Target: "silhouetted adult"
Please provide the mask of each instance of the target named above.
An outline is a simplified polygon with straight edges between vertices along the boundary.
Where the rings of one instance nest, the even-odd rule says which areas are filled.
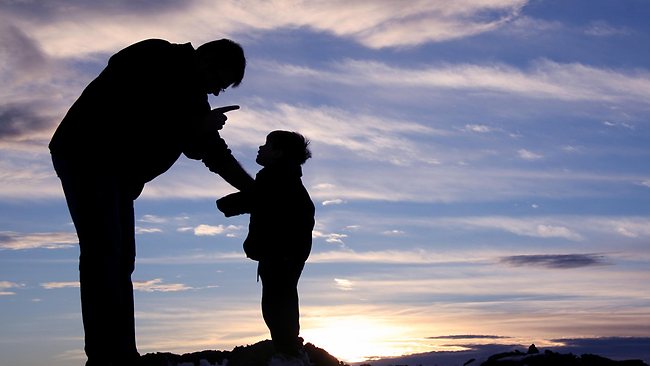
[[[139,356],[136,346],[135,336],[132,274],[135,262],[134,204],[145,184],[169,169],[181,154],[200,161],[237,189],[247,189],[254,181],[241,167],[218,132],[227,119],[223,113],[239,107],[234,106],[211,109],[207,94],[219,95],[225,88],[239,86],[244,75],[246,61],[241,46],[227,39],[209,42],[195,49],[191,44],[173,44],[163,40],[150,39],[129,46],[111,57],[105,69],[86,88],[59,125],[49,145],[55,169],[61,180],[67,203],[79,238],[81,299],[87,366],[128,365],[135,364]]]

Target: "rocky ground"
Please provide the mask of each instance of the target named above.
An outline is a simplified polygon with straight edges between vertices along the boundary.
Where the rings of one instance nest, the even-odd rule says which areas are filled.
[[[266,340],[252,345],[235,347],[232,351],[218,351],[210,350],[180,355],[169,353],[157,353],[147,354],[142,357],[142,366],[266,366],[273,353],[273,347],[270,341]],[[617,361],[591,354],[576,355],[569,353],[559,353],[548,350],[541,352],[532,344],[527,351],[516,350],[509,352],[495,354],[484,360],[471,359],[464,363],[464,366],[649,366],[641,360],[633,360]],[[347,364],[338,360],[326,351],[307,342],[305,349],[314,366],[348,366]],[[372,363],[368,363],[363,366],[372,366]]]
[[[584,354],[579,356],[569,353],[564,354],[546,350],[542,353],[532,344],[526,353],[518,350],[493,355],[479,365],[482,366],[616,366],[620,365],[631,366],[649,366],[640,360],[634,360],[616,361],[596,355],[588,354]],[[464,366],[475,366],[474,362],[470,360]]]
[[[269,360],[273,354],[273,347],[271,341],[267,340],[252,345],[235,347],[232,351],[219,351],[209,350],[198,352],[179,355],[171,353],[163,353],[147,354],[141,357],[141,366],[250,366],[267,366]],[[324,350],[315,346],[311,343],[307,343],[304,348],[314,366],[341,366],[346,365],[334,357]]]

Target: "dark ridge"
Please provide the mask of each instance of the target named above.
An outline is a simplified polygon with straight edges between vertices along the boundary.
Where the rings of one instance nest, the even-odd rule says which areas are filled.
[[[274,352],[272,344],[270,340],[265,340],[252,345],[242,346],[237,346],[231,351],[204,350],[199,352],[189,353],[180,355],[171,353],[150,353],[141,357],[139,365],[144,366],[176,366],[180,364],[190,363],[196,366],[204,366],[207,361],[211,366],[220,365],[224,365],[227,359],[227,366],[267,366],[270,359]],[[345,363],[340,361],[326,351],[308,342],[305,346],[305,350],[314,366],[350,366]]]

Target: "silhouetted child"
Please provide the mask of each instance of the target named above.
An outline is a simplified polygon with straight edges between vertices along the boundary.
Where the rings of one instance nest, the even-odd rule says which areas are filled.
[[[273,131],[267,136],[265,144],[259,147],[256,162],[263,167],[257,174],[252,188],[225,196],[217,201],[217,207],[228,217],[250,212],[249,232],[244,242],[244,250],[248,257],[259,262],[258,267],[258,275],[262,282],[262,311],[263,317],[270,331],[276,354],[271,360],[271,365],[301,365],[308,364],[308,359],[302,348],[302,341],[299,337],[299,301],[297,289],[298,281],[311,250],[315,209],[312,201],[301,180],[302,172],[301,165],[312,156],[308,148],[309,141],[298,133],[285,131]]]

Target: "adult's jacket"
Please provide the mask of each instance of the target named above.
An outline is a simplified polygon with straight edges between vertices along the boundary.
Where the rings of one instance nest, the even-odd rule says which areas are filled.
[[[191,44],[173,44],[164,40],[150,39],[132,45],[113,55],[100,75],[89,84],[67,113],[55,133],[49,145],[53,157],[75,167],[75,174],[98,171],[119,175],[128,187],[138,193],[146,183],[169,169],[182,153],[192,159],[202,160],[210,170],[219,174],[232,185],[240,189],[252,184],[252,179],[239,165],[218,133],[206,134],[201,129],[203,118],[211,109],[197,70],[195,51]]]

